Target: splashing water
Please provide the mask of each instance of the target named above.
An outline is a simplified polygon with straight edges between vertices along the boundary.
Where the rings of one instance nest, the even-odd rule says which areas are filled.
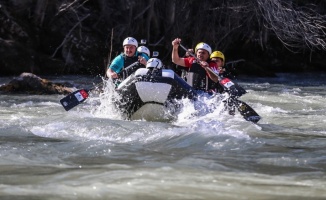
[[[164,113],[160,115],[163,118],[157,121],[170,122],[176,125],[180,125],[187,126],[200,119],[207,120],[211,117],[218,119],[225,109],[223,101],[229,97],[228,94],[216,94],[212,96],[206,95],[199,96],[195,101],[186,98],[177,100],[177,99],[167,102],[164,106],[160,111]],[[118,119],[123,120],[125,118],[122,113],[115,104],[115,102],[120,100],[121,96],[117,93],[115,89],[116,87],[114,83],[111,79],[103,79],[103,88],[101,92],[98,97],[90,97],[90,103],[95,102],[93,107],[90,112],[96,117],[106,118],[113,119]],[[154,112],[155,108],[154,106],[150,112]],[[137,119],[140,120],[147,120],[145,119]]]
[[[122,114],[121,113],[115,105],[114,102],[120,100],[121,98],[115,89],[116,87],[112,79],[104,79],[103,77],[103,91],[100,93],[99,98],[99,102],[100,102],[99,106],[95,107],[92,111],[95,117],[101,117],[113,119],[118,119],[122,120],[123,118]]]
[[[240,83],[249,93],[240,98],[252,107],[264,118],[257,124],[246,122],[238,112],[233,117],[224,111],[224,95],[213,98],[200,97],[198,105],[187,99],[179,100],[181,110],[176,114],[177,120],[167,123],[137,120],[133,121],[122,120],[111,100],[116,98],[113,84],[108,82],[99,95],[93,95],[83,103],[68,112],[63,109],[59,102],[63,95],[36,96],[30,95],[0,95],[0,168],[1,176],[0,199],[7,199],[229,199],[322,199],[326,196],[325,169],[326,141],[325,76],[315,74],[310,77],[297,75],[292,77],[287,75],[282,76],[278,79],[267,78],[244,81]],[[71,81],[78,80],[72,76]]]

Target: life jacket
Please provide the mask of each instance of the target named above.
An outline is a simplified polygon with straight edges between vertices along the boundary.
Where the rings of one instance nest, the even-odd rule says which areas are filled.
[[[191,86],[196,90],[204,90],[202,91],[216,90],[219,84],[214,82],[206,75],[206,71],[201,65],[196,62],[196,60],[193,60],[193,62],[191,65],[191,66],[187,72],[183,74],[183,77],[187,83]],[[208,63],[212,62],[209,60],[211,59],[207,60],[207,64]]]
[[[134,56],[132,57],[127,57],[123,52],[122,56],[124,60],[124,64],[123,68],[119,74],[122,78],[123,81],[125,79],[133,73],[138,69],[146,66],[142,65],[144,64],[139,63],[129,68],[127,67],[133,64],[138,61],[138,56],[143,56],[143,53],[136,52]]]

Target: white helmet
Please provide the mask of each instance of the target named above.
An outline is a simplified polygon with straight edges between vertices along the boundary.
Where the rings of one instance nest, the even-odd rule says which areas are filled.
[[[160,59],[156,58],[151,58],[147,61],[146,68],[154,68],[161,69],[162,67],[162,63]]]
[[[137,49],[138,52],[144,53],[148,55],[150,58],[150,51],[147,47],[143,46],[139,46]]]
[[[137,48],[138,47],[138,43],[136,39],[132,37],[126,37],[128,38],[124,39],[123,44],[123,46],[128,45],[133,45]]]
[[[213,52],[212,51],[211,47],[207,44],[203,42],[199,43],[198,43],[195,48],[195,52],[197,52],[198,49],[203,49],[207,51],[208,51],[209,55]]]

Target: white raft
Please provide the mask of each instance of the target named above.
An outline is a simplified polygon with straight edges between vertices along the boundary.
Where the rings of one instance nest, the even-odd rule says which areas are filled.
[[[121,98],[115,102],[120,111],[124,114],[127,119],[134,120],[161,121],[169,121],[175,119],[175,114],[179,111],[180,105],[176,102],[183,98],[193,99],[196,95],[196,94],[192,87],[189,85],[172,70],[168,69],[150,68],[141,68],[118,85],[117,91],[120,95]]]

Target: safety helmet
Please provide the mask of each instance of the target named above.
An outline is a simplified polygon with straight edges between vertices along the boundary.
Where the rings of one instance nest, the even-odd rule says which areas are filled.
[[[195,48],[195,52],[197,52],[198,49],[203,49],[207,51],[208,51],[209,55],[213,52],[212,51],[211,47],[207,44],[203,42],[199,43],[198,43]]]
[[[210,56],[211,60],[213,58],[220,58],[224,61],[225,61],[225,57],[223,53],[220,51],[214,51]]]
[[[124,39],[123,44],[123,46],[128,45],[133,45],[137,48],[138,47],[138,43],[136,39],[132,37],[126,37],[128,38]]]
[[[147,54],[150,58],[150,50],[145,46],[139,46],[137,49],[138,52]]]
[[[162,63],[160,59],[156,58],[151,58],[147,61],[146,68],[154,68],[161,69],[162,67]]]

